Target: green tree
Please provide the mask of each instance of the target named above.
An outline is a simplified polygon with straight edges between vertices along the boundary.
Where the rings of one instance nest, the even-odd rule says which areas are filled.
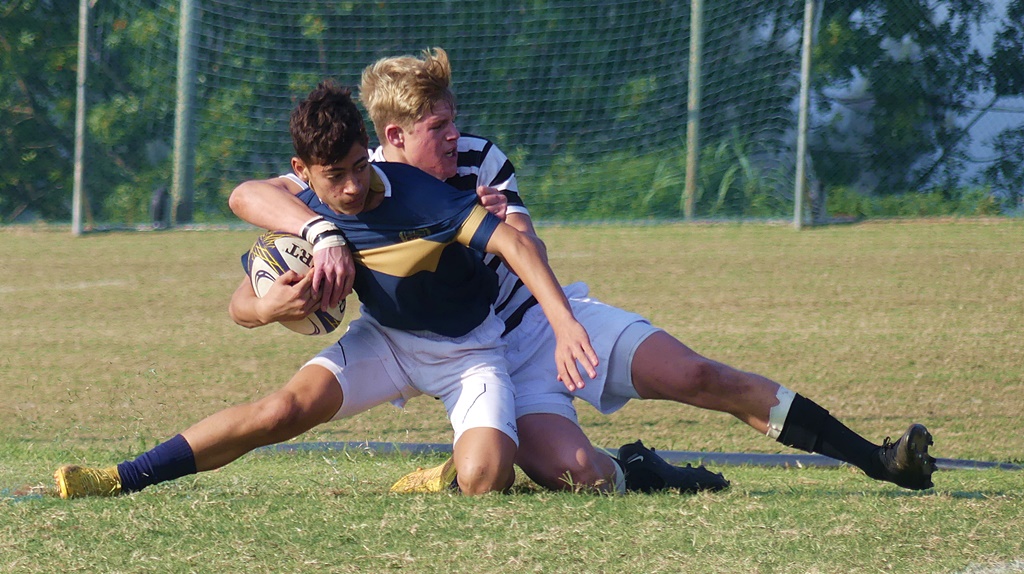
[[[967,138],[954,119],[968,109],[971,95],[988,83],[984,59],[970,43],[973,27],[988,12],[990,2],[969,0],[930,2],[923,0],[839,0],[824,3],[821,32],[815,55],[815,84],[823,107],[832,103],[825,89],[849,84],[859,75],[865,83],[867,92],[857,95],[868,110],[861,119],[867,123],[862,141],[853,151],[836,145],[850,136],[839,132],[834,123],[822,127],[810,146],[820,176],[830,185],[851,184],[867,170],[877,177],[876,193],[887,194],[918,190],[931,186],[953,186],[961,172]]]
[[[69,10],[65,4],[38,0],[13,0],[0,6],[0,223],[11,220],[26,212],[35,213],[45,218],[68,219],[70,212],[75,101],[76,35],[77,11]]]
[[[1013,0],[1007,7],[1007,26],[997,33],[994,50],[988,62],[990,73],[993,79],[995,94],[1000,97],[1024,97],[1024,0]],[[1018,125],[1005,129],[994,138],[993,147],[999,158],[984,171],[985,181],[992,186],[994,192],[1011,209],[1024,209],[1024,164],[1021,160],[1021,151],[1024,147],[1024,126]]]
[[[97,3],[91,13],[87,54],[88,76],[86,87],[85,193],[87,220],[137,222],[147,218],[151,191],[170,180],[167,162],[170,132],[173,127],[174,62],[139,58],[174,18],[174,6],[156,1],[133,5],[131,12],[119,2]],[[6,5],[0,23],[0,140],[0,221],[8,221],[27,211],[49,220],[69,220],[71,212],[76,78],[78,46],[78,10],[69,10],[69,4],[40,0],[18,0]]]

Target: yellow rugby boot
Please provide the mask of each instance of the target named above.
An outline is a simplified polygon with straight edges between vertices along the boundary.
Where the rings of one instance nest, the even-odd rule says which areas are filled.
[[[115,496],[121,494],[121,480],[116,466],[104,469],[92,468],[75,465],[64,465],[54,473],[59,498],[66,499],[93,496]]]
[[[390,489],[391,492],[404,494],[413,493],[432,493],[441,492],[449,489],[457,490],[456,471],[453,458],[449,458],[439,466],[425,469],[421,468],[400,478]]]

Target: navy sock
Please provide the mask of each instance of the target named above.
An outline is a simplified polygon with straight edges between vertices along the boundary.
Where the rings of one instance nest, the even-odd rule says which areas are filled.
[[[121,479],[123,492],[134,492],[164,481],[171,480],[187,475],[196,473],[196,467],[194,455],[191,447],[183,436],[179,434],[165,442],[160,444],[131,461],[126,461],[116,465]]]

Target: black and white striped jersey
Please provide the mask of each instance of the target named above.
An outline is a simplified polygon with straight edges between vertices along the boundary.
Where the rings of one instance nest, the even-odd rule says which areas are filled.
[[[496,188],[504,192],[508,200],[507,213],[529,214],[519,194],[514,167],[506,155],[492,142],[484,138],[468,134],[461,134],[458,143],[457,174],[445,181],[460,190],[474,190],[481,185]],[[523,283],[499,258],[492,254],[485,254],[484,262],[497,273],[499,285],[499,293],[495,303],[495,312],[505,323],[507,333],[517,326],[526,310],[536,304],[536,300]],[[381,147],[371,153],[371,161],[378,162],[385,161]]]

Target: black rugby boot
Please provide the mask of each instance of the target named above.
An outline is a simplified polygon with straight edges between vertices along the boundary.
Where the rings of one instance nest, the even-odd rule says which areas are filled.
[[[932,476],[936,469],[936,459],[928,454],[928,447],[933,444],[932,436],[923,424],[912,424],[900,439],[893,443],[888,436],[877,452],[880,468],[875,474],[874,478],[891,482],[905,488],[915,490],[925,490],[933,487]]]
[[[627,491],[637,491],[647,493],[674,488],[681,493],[694,493],[705,490],[718,491],[727,488],[730,483],[719,473],[712,473],[703,466],[694,467],[688,464],[684,467],[671,465],[653,450],[646,447],[639,440],[633,443],[624,445],[618,450],[618,459],[623,465]]]

